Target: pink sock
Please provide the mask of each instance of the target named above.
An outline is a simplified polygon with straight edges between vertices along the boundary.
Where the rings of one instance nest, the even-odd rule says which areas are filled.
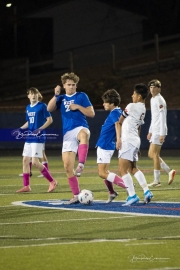
[[[23,173],[23,180],[24,186],[29,186],[29,184],[30,174],[28,173]]]
[[[109,182],[109,181],[105,179],[104,182],[108,189],[110,194],[112,194],[116,191],[114,191],[112,182]]]
[[[54,181],[54,180],[50,173],[44,165],[44,168],[41,172],[46,179],[50,182]]]
[[[79,163],[80,163],[84,164],[86,161],[87,156],[88,152],[88,145],[86,144],[80,144],[78,148],[78,157]]]
[[[126,188],[125,184],[124,183],[123,179],[121,179],[117,174],[114,179],[114,184],[115,184],[124,188]]]
[[[68,181],[72,192],[74,196],[75,195],[78,195],[80,192],[79,183],[78,182],[78,178],[76,176],[72,176],[74,177],[68,178]]]
[[[49,170],[48,163],[49,162],[42,162],[42,163],[47,169],[48,170]]]

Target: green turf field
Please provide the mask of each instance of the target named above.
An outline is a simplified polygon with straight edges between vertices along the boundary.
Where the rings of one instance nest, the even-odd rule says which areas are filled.
[[[118,214],[87,212],[34,208],[12,205],[12,202],[30,200],[70,199],[72,195],[64,172],[62,162],[60,156],[50,156],[47,151],[50,171],[59,184],[56,190],[52,193],[47,193],[48,187],[48,182],[43,178],[38,178],[39,172],[34,167],[32,171],[31,184],[32,193],[26,194],[18,194],[14,191],[22,187],[22,179],[18,175],[22,169],[22,160],[21,156],[0,156],[0,269],[15,270],[57,270],[62,269],[71,270],[142,269],[180,269],[180,258],[179,254],[180,246],[180,218],[170,217],[136,216],[125,214]],[[154,201],[176,202],[180,202],[179,158],[173,157],[164,157],[164,160],[173,168],[177,170],[175,180],[169,187],[167,184],[167,174],[162,172],[161,177],[161,187],[151,189],[154,195]],[[89,156],[83,175],[79,180],[81,189],[88,189],[93,191],[96,200],[107,200],[107,194],[106,188],[103,182],[97,175],[96,157]],[[152,161],[147,158],[142,157],[138,164],[144,173],[149,184],[153,179],[153,172]],[[118,186],[115,190],[119,192],[118,200],[126,200],[126,192]],[[138,197],[143,200],[143,193],[137,182],[134,180]],[[113,158],[111,166],[111,171],[117,172],[117,159]]]

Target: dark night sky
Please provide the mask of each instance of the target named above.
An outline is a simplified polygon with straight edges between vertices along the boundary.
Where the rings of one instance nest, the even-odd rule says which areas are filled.
[[[63,0],[12,0],[13,5],[17,7],[17,27],[18,57],[28,57],[33,58],[33,55],[38,55],[39,58],[45,55],[50,55],[52,52],[51,36],[52,22],[47,20],[42,21],[26,19],[25,16],[33,12],[58,3],[67,2]],[[140,15],[143,15],[147,18],[144,22],[144,28],[143,35],[145,40],[153,38],[155,33],[159,34],[160,37],[176,34],[180,32],[180,0],[104,0],[100,0],[109,4],[109,5],[135,12]],[[6,8],[5,6],[8,1],[4,0],[0,0],[0,60],[4,59],[13,58],[14,54],[14,40],[13,36],[14,30],[14,21],[13,8]],[[46,46],[38,45],[38,37],[40,32],[45,36],[49,36],[46,42],[50,41]],[[37,30],[35,34],[34,31],[32,37],[32,30],[35,26]]]

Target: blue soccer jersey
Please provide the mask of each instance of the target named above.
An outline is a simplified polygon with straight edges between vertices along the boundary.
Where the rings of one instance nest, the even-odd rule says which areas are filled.
[[[72,104],[77,104],[82,106],[86,108],[87,107],[92,106],[92,105],[88,97],[85,93],[81,92],[77,92],[70,96],[65,94],[57,97],[56,102],[57,109],[60,109],[62,119],[63,127],[63,135],[68,131],[69,131],[77,127],[82,126],[88,128],[88,124],[86,118],[86,117],[83,113],[78,110],[74,110],[74,111],[69,109],[69,105]]]
[[[99,138],[97,142],[96,146],[101,148],[105,150],[115,150],[116,146],[116,135],[115,124],[119,119],[122,113],[122,112],[121,108],[115,108],[110,112],[103,125],[102,126]]]
[[[47,106],[45,103],[39,102],[34,105],[29,104],[26,108],[26,119],[28,122],[28,137],[26,138],[26,142],[31,143],[44,143],[46,139],[45,133],[46,134],[45,130],[42,130],[40,134],[35,135],[31,135],[32,132],[37,129],[41,127],[46,121],[48,117],[51,117],[51,115],[47,110]]]

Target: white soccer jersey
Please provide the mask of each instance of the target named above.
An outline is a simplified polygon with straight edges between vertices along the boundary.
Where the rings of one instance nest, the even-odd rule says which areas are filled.
[[[140,125],[144,124],[144,119],[146,111],[145,104],[140,102],[136,102],[138,103],[132,103],[128,104],[124,111],[123,110],[123,115],[125,118],[122,125],[122,132],[121,136],[122,144],[124,140],[125,141],[131,144],[139,149],[140,147],[140,142],[141,142],[138,131]]]
[[[149,133],[151,133],[163,136],[167,135],[167,108],[165,99],[162,97],[160,93],[153,97],[152,97],[150,101],[151,109],[151,122],[149,130]]]

